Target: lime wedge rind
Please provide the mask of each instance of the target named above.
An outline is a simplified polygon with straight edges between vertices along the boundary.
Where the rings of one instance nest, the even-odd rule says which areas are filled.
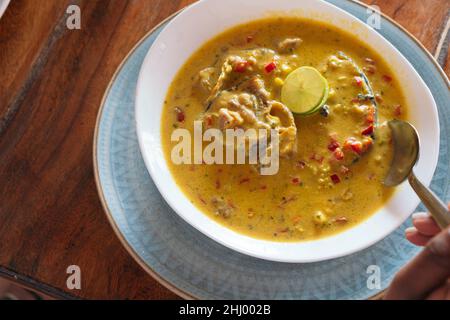
[[[326,103],[328,99],[329,89],[329,87],[327,86],[324,93],[322,100],[318,106],[314,108],[310,111],[306,113],[300,114],[303,115],[310,115],[314,114],[320,110]]]

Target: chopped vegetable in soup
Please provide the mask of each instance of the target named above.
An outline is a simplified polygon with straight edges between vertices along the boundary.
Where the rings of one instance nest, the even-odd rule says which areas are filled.
[[[341,232],[365,220],[386,203],[395,190],[382,185],[382,181],[390,164],[393,147],[386,121],[395,118],[404,119],[408,116],[405,100],[395,75],[378,54],[351,35],[326,24],[294,18],[279,17],[256,21],[230,29],[204,44],[187,62],[175,77],[166,98],[162,120],[162,135],[164,151],[173,177],[193,204],[210,217],[232,230],[257,238],[279,241],[312,240]],[[171,160],[171,151],[176,143],[171,141],[171,133],[177,128],[184,128],[192,132],[196,120],[203,122],[203,128],[232,129],[275,129],[279,137],[280,160],[278,173],[274,175],[261,175],[255,164],[228,165],[224,164],[187,164],[175,165]]]

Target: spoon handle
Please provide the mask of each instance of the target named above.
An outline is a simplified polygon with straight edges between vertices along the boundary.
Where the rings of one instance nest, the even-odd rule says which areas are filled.
[[[446,205],[428,188],[421,183],[417,178],[412,171],[408,178],[410,184],[419,197],[430,212],[433,217],[439,226],[443,229],[450,225],[450,213]]]

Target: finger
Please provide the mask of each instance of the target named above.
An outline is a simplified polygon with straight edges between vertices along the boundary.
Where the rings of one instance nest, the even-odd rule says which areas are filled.
[[[430,240],[424,250],[403,268],[396,275],[386,295],[385,299],[421,299],[426,297],[430,291],[442,285],[450,275],[450,227],[449,227]]]
[[[412,218],[413,220],[413,224],[421,234],[428,236],[433,236],[437,234],[441,231],[441,229],[437,224],[435,221],[428,213],[424,212],[421,212],[413,214]]]
[[[435,290],[434,290],[427,296],[426,300],[450,300],[450,277],[444,284]]]
[[[415,227],[412,227],[405,230],[405,235],[408,241],[418,246],[424,246],[430,241],[432,237],[428,236],[425,235],[419,232]]]

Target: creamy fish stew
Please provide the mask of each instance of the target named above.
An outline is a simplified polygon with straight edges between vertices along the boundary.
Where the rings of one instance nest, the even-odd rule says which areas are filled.
[[[167,161],[173,177],[192,203],[213,219],[231,229],[252,237],[278,241],[292,241],[311,240],[341,232],[365,220],[384,204],[394,192],[381,184],[390,164],[393,147],[386,121],[395,118],[404,119],[408,116],[405,100],[395,75],[379,55],[350,34],[329,25],[307,20],[283,17],[260,20],[230,29],[209,41],[190,57],[175,77],[167,94],[162,117],[162,140]],[[204,128],[275,128],[280,134],[280,166],[277,175],[261,175],[256,165],[239,165],[173,164],[170,151],[178,142],[171,142],[171,133],[177,128],[185,128],[193,132],[193,122],[201,120]],[[298,92],[288,92],[286,98],[296,111],[295,100],[310,106],[299,114],[294,113],[283,103],[282,92],[288,78],[294,71],[299,73],[291,77],[299,83]],[[316,99],[321,105],[314,106]]]

